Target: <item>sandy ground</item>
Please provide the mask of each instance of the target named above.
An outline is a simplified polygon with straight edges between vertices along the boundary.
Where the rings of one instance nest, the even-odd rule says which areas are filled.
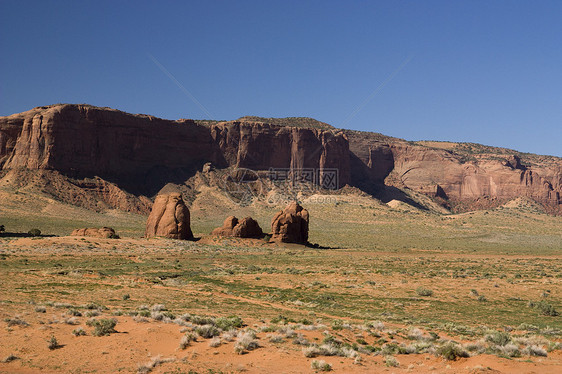
[[[0,279],[3,287],[0,291],[0,361],[12,355],[18,358],[8,362],[0,362],[0,373],[127,373],[142,372],[143,365],[155,373],[313,373],[312,360],[323,360],[331,365],[334,373],[486,373],[562,373],[562,350],[549,352],[547,357],[528,356],[506,358],[485,354],[449,361],[431,354],[396,354],[399,367],[388,367],[384,356],[361,354],[361,361],[357,362],[352,358],[335,356],[305,357],[302,352],[302,346],[293,344],[289,337],[280,343],[271,343],[266,332],[257,332],[258,348],[243,354],[235,354],[234,347],[236,341],[223,341],[219,347],[211,347],[208,339],[199,338],[185,349],[178,348],[186,327],[149,318],[144,322],[127,315],[113,316],[114,308],[103,310],[97,318],[117,318],[116,333],[100,337],[92,336],[93,328],[86,325],[88,316],[76,317],[75,325],[64,322],[69,318],[65,308],[47,305],[45,314],[34,309],[48,300],[55,302],[68,302],[78,305],[85,303],[100,292],[108,292],[107,298],[116,303],[111,287],[133,284],[125,290],[140,301],[142,294],[160,295],[164,298],[200,296],[215,299],[219,302],[242,302],[246,305],[273,309],[275,313],[300,312],[299,308],[289,303],[275,303],[256,298],[239,296],[190,284],[183,286],[152,284],[140,275],[102,276],[98,273],[80,273],[75,280],[69,275],[58,275],[51,269],[19,268],[14,266],[28,260],[35,265],[47,260],[81,257],[91,259],[112,254],[140,263],[143,255],[151,258],[174,243],[165,240],[125,239],[119,240],[67,237],[38,238],[23,238],[1,243],[0,252],[10,255],[3,262],[13,261],[14,267],[1,268]],[[65,281],[83,284],[106,285],[108,291],[89,291],[86,286],[84,293],[52,294],[47,288],[43,294],[33,295],[39,300],[35,305],[22,298],[21,284],[31,285],[60,282]],[[290,289],[300,282],[310,282],[306,275],[272,274],[261,274],[258,281],[255,274],[235,274],[230,281],[258,282],[263,285]],[[250,248],[255,251],[278,249],[260,241],[220,240],[208,237],[189,247],[195,254],[202,244],[225,244]],[[333,285],[331,290],[335,290],[349,278],[338,274],[316,275],[314,279]],[[378,283],[385,281],[397,290],[403,287],[400,276],[387,276],[374,273],[373,278]],[[340,249],[333,252],[346,257],[353,263],[355,258],[373,256],[373,252]],[[244,315],[245,310],[232,310],[231,314],[241,314],[247,327],[258,328],[267,325],[266,321]],[[467,294],[472,286],[461,279],[449,280],[441,286],[462,289],[462,294]],[[482,261],[503,260],[506,255],[486,255],[474,253],[462,257]],[[320,343],[323,329],[311,331],[296,329],[310,341]],[[334,331],[326,327],[331,333],[338,334],[352,342],[357,338],[357,331]],[[414,250],[403,254],[387,253],[404,258],[414,258],[421,253]],[[445,253],[435,253],[430,256],[434,261],[448,259],[452,255]],[[52,335],[56,337],[60,347],[52,350],[48,348],[48,342]],[[28,325],[9,325],[8,320],[18,317]],[[86,336],[73,336],[72,331],[81,326],[86,332]],[[339,319],[335,314],[317,312],[316,317]],[[284,249],[289,253],[304,251],[304,247],[295,246]],[[537,259],[536,255],[517,255],[518,259]],[[362,289],[345,289],[348,294],[367,292]],[[168,250],[167,256],[173,258],[182,250]],[[557,281],[548,285],[554,294],[559,286]],[[487,296],[494,297],[495,288],[490,285]],[[363,338],[374,344],[375,339],[363,333]],[[391,328],[408,328],[398,323]],[[560,262],[559,255],[548,260]],[[441,291],[442,300],[447,300],[445,293]],[[386,252],[377,252],[376,256],[384,256]],[[529,292],[531,285],[520,292]],[[86,309],[79,309],[85,315]]]
[[[186,373],[190,370],[197,373],[218,372],[273,373],[305,373],[314,372],[310,365],[314,359],[304,357],[299,346],[293,345],[289,340],[283,343],[270,343],[263,332],[257,335],[260,345],[257,349],[241,355],[234,353],[234,342],[226,342],[215,348],[209,347],[208,340],[200,338],[184,350],[179,349],[182,327],[172,323],[152,322],[136,322],[130,317],[117,317],[116,333],[101,337],[90,336],[90,329],[82,324],[89,334],[85,336],[75,336],[71,333],[77,326],[60,323],[42,323],[38,321],[50,318],[48,313],[36,320],[25,319],[31,323],[26,327],[2,327],[0,354],[3,358],[11,354],[21,358],[8,363],[0,363],[0,372],[5,373],[93,373],[136,372],[141,365],[150,363],[153,358],[159,357],[166,361],[153,369],[153,373]],[[397,355],[400,367],[386,367],[383,356],[363,356],[362,362],[356,365],[352,359],[338,357],[318,357],[332,365],[334,372],[344,373],[403,372],[426,373],[434,372],[457,373],[560,373],[562,369],[562,352],[556,351],[545,357],[507,359],[489,355],[482,355],[450,361],[427,354]],[[53,350],[48,349],[47,342],[52,335],[56,336],[61,347]],[[300,331],[309,339],[319,336],[318,332]]]

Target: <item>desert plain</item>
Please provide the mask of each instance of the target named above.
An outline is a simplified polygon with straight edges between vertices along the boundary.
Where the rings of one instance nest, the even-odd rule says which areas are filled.
[[[300,201],[310,214],[310,246],[270,243],[261,239],[219,238],[208,234],[229,215],[254,217],[267,232],[273,214],[284,206],[259,203],[241,207],[215,188],[204,188],[191,205],[191,225],[196,241],[143,238],[146,216],[114,210],[95,212],[61,202],[31,189],[2,186],[0,215],[7,231],[0,239],[0,359],[0,372],[13,373],[256,373],[308,373],[330,371],[337,373],[431,373],[559,373],[562,369],[561,279],[562,217],[547,214],[532,200],[518,198],[492,209],[446,214],[416,208],[395,200],[387,204],[366,195],[311,195]],[[74,228],[112,226],[120,236],[119,240],[68,236]],[[20,237],[8,234],[28,231],[39,227],[42,236]]]

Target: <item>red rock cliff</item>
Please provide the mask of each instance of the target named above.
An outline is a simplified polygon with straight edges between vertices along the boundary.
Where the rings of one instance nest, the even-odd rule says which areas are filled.
[[[514,155],[515,151],[477,145],[467,146],[463,144],[452,143],[425,142],[414,143],[370,133],[347,132],[351,151],[357,158],[357,163],[363,166],[362,175],[379,182],[384,179],[420,192],[449,199],[454,202],[468,202],[484,198],[494,199],[500,202],[519,197],[528,197],[540,202],[554,212],[560,212],[562,208],[562,158],[532,155],[523,155],[523,160]],[[422,144],[428,143],[433,146]]]
[[[341,186],[349,182],[348,167],[348,143],[344,135],[316,129],[294,128],[254,123],[226,122],[210,126],[200,125],[191,120],[169,121],[145,115],[134,115],[107,108],[99,108],[86,105],[74,105],[64,104],[38,108],[22,113],[0,118],[0,166],[4,169],[53,169],[70,176],[83,177],[98,176],[124,186],[132,192],[156,191],[168,182],[182,182],[209,161],[219,168],[230,166],[250,168],[256,170],[267,170],[271,168],[313,168],[321,171],[327,168],[336,168],[342,171]],[[146,184],[152,188],[139,188]]]

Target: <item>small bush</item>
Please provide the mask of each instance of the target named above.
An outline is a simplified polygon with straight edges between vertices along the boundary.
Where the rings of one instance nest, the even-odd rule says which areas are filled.
[[[416,293],[420,296],[431,296],[433,295],[433,291],[431,290],[420,286],[416,289]]]
[[[36,307],[35,308],[35,312],[40,313],[46,313],[46,307],[42,306],[38,306]]]
[[[511,342],[511,338],[510,334],[505,332],[500,331],[496,331],[487,335],[486,338],[485,338],[487,342],[490,342],[500,346],[504,346],[510,342]]]
[[[38,229],[35,228],[30,230],[29,229],[28,234],[34,237],[40,236],[41,235],[41,231]]]
[[[86,335],[86,331],[81,327],[80,327],[73,330],[72,333],[75,336],[84,336]]]
[[[87,325],[94,328],[93,336],[106,336],[116,332],[114,328],[117,323],[117,319],[103,319],[95,320],[96,319],[87,321]]]
[[[122,298],[124,300],[128,300],[130,299],[130,295],[127,293],[128,294],[124,294]]]
[[[180,341],[180,349],[185,349],[193,342],[197,340],[197,334],[191,332],[185,334]]]
[[[535,345],[531,345],[529,346],[528,346],[523,349],[523,353],[530,356],[539,356],[546,357],[547,353],[545,349],[539,346]]]
[[[277,334],[272,334],[268,336],[270,342],[273,343],[281,343],[285,340],[284,339],[283,335]]]
[[[318,371],[331,371],[332,369],[332,365],[328,363],[323,360],[312,360],[311,364],[311,368]]]
[[[384,362],[385,360],[385,365],[389,367],[399,367],[400,365],[400,364],[397,359],[392,356],[386,356]]]
[[[47,341],[49,350],[54,350],[60,347],[60,346],[55,336],[54,335]]]
[[[554,306],[545,301],[541,301],[537,303],[531,303],[532,305],[531,306],[535,307],[542,315],[549,316],[558,316],[559,312],[554,308]]]
[[[82,313],[79,311],[75,309],[69,309],[66,313],[71,316],[79,317],[82,316]]]
[[[437,355],[441,356],[448,360],[453,361],[460,357],[469,357],[469,354],[460,346],[456,344],[450,342],[442,346],[437,349]]]
[[[216,327],[212,325],[208,324],[206,325],[198,326],[196,329],[197,334],[202,337],[208,339],[220,335],[221,331]]]
[[[9,327],[15,326],[19,326],[26,327],[30,325],[25,321],[19,318],[19,317],[16,317],[12,318],[6,318],[5,321]]]
[[[221,345],[221,341],[220,337],[216,336],[218,337],[213,337],[209,342],[209,346],[215,348]]]
[[[215,322],[215,326],[225,331],[235,328],[241,328],[243,325],[243,320],[238,316],[230,316],[228,317],[221,317],[216,319]]]
[[[258,348],[259,344],[257,340],[255,340],[255,334],[248,332],[243,333],[239,334],[237,342],[235,344],[234,349],[235,353],[240,354],[244,354],[245,352],[253,350]]]
[[[11,354],[8,356],[3,360],[1,361],[4,363],[8,363],[13,361],[19,359],[19,357],[14,355],[15,354]]]

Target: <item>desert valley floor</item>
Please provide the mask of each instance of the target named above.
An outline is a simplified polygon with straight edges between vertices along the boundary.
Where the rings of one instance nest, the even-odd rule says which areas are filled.
[[[26,232],[31,228],[40,228],[44,236],[34,237],[0,237],[0,358],[1,373],[109,373],[113,372],[164,373],[310,373],[330,370],[337,373],[405,372],[490,373],[559,373],[562,369],[562,322],[558,313],[562,308],[562,218],[545,214],[536,203],[520,198],[494,209],[447,215],[417,209],[397,201],[386,204],[366,196],[312,196],[301,202],[310,212],[310,242],[319,246],[269,244],[263,240],[210,237],[208,233],[230,214],[255,217],[265,229],[279,207],[265,205],[237,206],[213,190],[203,191],[190,207],[195,241],[142,238],[146,216],[113,211],[94,213],[21,188],[17,194],[3,189],[0,215],[7,232]],[[68,236],[74,227],[114,227],[122,239],[106,239]]]

